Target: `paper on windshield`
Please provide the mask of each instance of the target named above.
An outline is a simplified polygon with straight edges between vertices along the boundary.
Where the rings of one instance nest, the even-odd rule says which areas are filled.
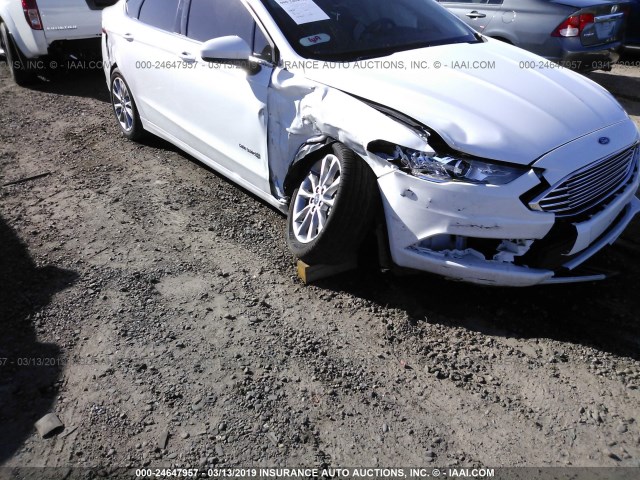
[[[293,20],[298,25],[319,21],[328,20],[329,16],[312,0],[275,0]]]

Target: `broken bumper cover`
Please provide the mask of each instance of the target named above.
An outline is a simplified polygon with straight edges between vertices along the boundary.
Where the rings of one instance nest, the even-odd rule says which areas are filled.
[[[532,243],[543,241],[557,222],[555,214],[530,210],[519,198],[541,182],[532,169],[528,174],[507,185],[495,187],[456,183],[438,184],[426,182],[401,171],[394,171],[378,179],[386,217],[391,255],[397,266],[438,274],[454,280],[497,286],[529,286],[548,283],[565,283],[594,280],[598,276],[580,277],[566,275],[604,247],[614,242],[640,210],[640,200],[634,196],[638,186],[638,175],[598,213],[586,221],[572,224],[577,235],[571,239],[571,255],[566,255],[557,268],[537,268],[511,261],[527,250]],[[504,243],[513,244],[511,239],[524,239],[519,248],[524,248],[521,253],[516,248],[506,256],[499,253]],[[471,243],[495,245],[494,254],[481,253]]]

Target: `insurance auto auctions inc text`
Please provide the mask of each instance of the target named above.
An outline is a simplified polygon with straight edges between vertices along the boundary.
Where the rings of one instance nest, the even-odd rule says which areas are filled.
[[[495,469],[485,468],[449,468],[445,469],[429,468],[329,468],[325,469],[309,468],[290,469],[286,468],[262,468],[258,469],[246,469],[239,477],[249,478],[280,479],[291,478],[352,479],[356,478],[375,479],[381,478],[385,479],[404,478],[410,479],[433,478],[491,478],[495,476]],[[229,478],[238,476],[229,471]],[[225,474],[213,475],[224,479]]]

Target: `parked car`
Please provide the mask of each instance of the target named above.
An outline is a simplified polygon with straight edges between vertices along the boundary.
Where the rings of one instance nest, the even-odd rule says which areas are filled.
[[[433,0],[296,0],[124,0],[104,11],[102,45],[106,78],[119,128],[128,139],[137,140],[145,131],[164,138],[288,215],[287,240],[292,253],[309,264],[336,264],[352,258],[369,232],[378,231],[381,248],[393,265],[481,284],[517,286],[598,279],[575,272],[577,267],[616,239],[640,209],[637,197],[640,132],[609,92],[573,71],[541,65],[542,58],[508,44],[481,36]]]
[[[612,64],[618,61],[624,33],[625,20],[624,9],[626,2],[607,0],[562,0],[556,1],[540,0],[437,0],[472,27],[487,36],[501,40],[530,51],[568,68],[579,70],[609,69]]]
[[[625,45],[625,49],[633,51],[640,51],[640,0],[631,0],[631,3],[629,7],[629,15],[628,24],[626,32]]]
[[[44,58],[49,57],[53,60],[64,60],[70,57],[76,59],[93,54],[100,52],[101,14],[103,8],[113,4],[118,0],[0,0],[0,50],[4,52],[12,77],[20,85],[27,84],[34,80],[37,73],[43,71],[52,64]]]

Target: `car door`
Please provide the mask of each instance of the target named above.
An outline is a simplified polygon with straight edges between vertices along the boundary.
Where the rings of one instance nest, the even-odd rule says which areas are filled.
[[[448,9],[471,27],[480,32],[483,33],[488,26],[502,7],[503,0],[438,0],[438,2]]]
[[[175,60],[173,44],[180,36],[179,32],[180,24],[178,14],[180,0],[144,0],[140,6],[136,6],[135,13],[132,5],[128,5],[131,20],[118,27],[118,34],[123,37],[123,47],[119,65],[134,93],[140,114],[151,131],[158,129],[171,133],[178,119],[174,107],[177,90],[173,71],[166,65]]]
[[[267,97],[273,69],[272,61],[273,47],[245,5],[239,0],[191,0],[185,9],[181,37],[171,45],[174,59],[181,62],[181,66],[173,71],[177,94],[173,100],[173,107],[177,114],[177,127],[180,131],[179,139],[198,152],[201,159],[215,168],[222,168],[225,174],[242,184],[249,183],[264,192],[270,192],[267,156]],[[250,71],[246,68],[207,62],[199,55],[205,41],[233,34],[243,39],[253,48],[254,56],[260,59],[260,65]]]

